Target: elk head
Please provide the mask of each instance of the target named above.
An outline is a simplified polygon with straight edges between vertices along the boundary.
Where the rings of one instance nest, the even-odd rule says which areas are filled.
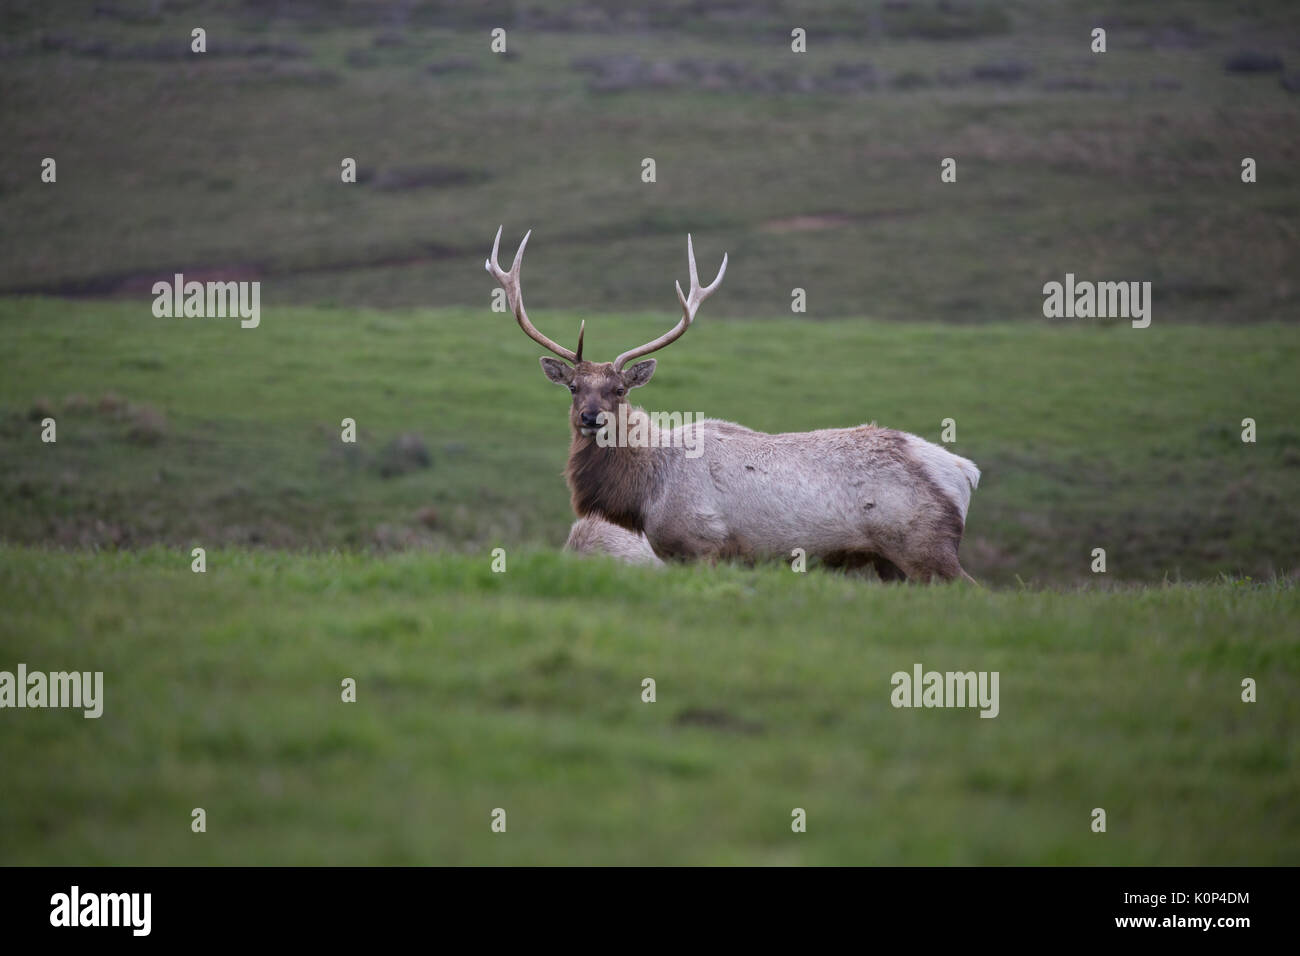
[[[728,263],[725,255],[714,282],[703,288],[699,285],[692,241],[688,233],[689,295],[684,295],[678,282],[675,287],[684,315],[673,329],[650,342],[621,354],[611,363],[595,363],[582,358],[585,321],[580,328],[576,352],[560,346],[539,332],[528,319],[523,305],[520,278],[522,259],[531,231],[524,236],[508,273],[500,268],[498,259],[500,227],[495,238],[491,257],[484,265],[506,291],[510,307],[524,333],[564,361],[545,356],[540,359],[544,374],[555,384],[568,388],[573,397],[570,420],[575,432],[590,437],[600,428],[602,412],[616,417],[630,390],[649,383],[657,363],[653,358],[627,367],[627,363],[663,348],[682,336],[693,322],[700,304],[719,287]]]

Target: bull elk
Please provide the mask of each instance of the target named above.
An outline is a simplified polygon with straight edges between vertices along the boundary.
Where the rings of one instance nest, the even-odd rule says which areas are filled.
[[[584,322],[574,351],[562,347],[537,330],[526,315],[520,281],[522,259],[531,231],[523,238],[508,273],[498,263],[500,228],[485,267],[503,288],[522,332],[559,358],[540,357],[546,378],[571,392],[571,440],[566,477],[576,515],[602,519],[646,537],[657,556],[668,559],[788,558],[797,548],[831,566],[874,567],[883,580],[970,580],[957,558],[971,495],[981,475],[975,464],[917,436],[873,425],[782,434],[760,433],[728,421],[706,419],[661,430],[652,415],[627,403],[628,392],[649,382],[656,368],[655,358],[628,364],[677,341],[691,326],[701,303],[719,287],[728,264],[726,255],[713,283],[700,287],[692,241],[688,235],[689,295],[675,284],[683,315],[672,330],[619,356],[610,364],[583,359]],[[647,438],[638,442],[609,441],[611,423],[626,421]]]

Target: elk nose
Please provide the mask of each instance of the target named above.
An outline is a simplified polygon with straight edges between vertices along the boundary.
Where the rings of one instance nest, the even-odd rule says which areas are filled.
[[[580,416],[583,427],[597,428],[599,424],[597,412],[583,411]]]

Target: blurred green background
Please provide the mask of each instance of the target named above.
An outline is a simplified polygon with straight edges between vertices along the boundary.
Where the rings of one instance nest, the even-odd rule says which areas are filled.
[[[81,292],[141,297],[157,274],[180,270],[265,279],[266,302],[386,306],[485,306],[491,283],[479,265],[499,223],[512,241],[535,228],[526,287],[536,308],[675,311],[671,279],[682,272],[684,232],[693,231],[704,259],[731,252],[728,283],[704,317],[790,315],[790,289],[807,288],[810,319],[848,316],[953,322],[1041,320],[1041,284],[1064,274],[1154,282],[1160,323],[1290,321],[1300,300],[1294,270],[1300,151],[1297,103],[1300,9],[1291,3],[906,0],[813,3],[671,0],[641,8],[612,0],[452,3],[368,2],[13,2],[4,5],[0,291]],[[39,163],[47,155],[59,161],[58,187],[40,184]],[[341,184],[342,158],[356,158],[362,183]],[[940,183],[941,158],[958,159],[958,183]],[[190,30],[207,30],[209,53],[189,53]],[[1240,183],[1243,156],[1258,160],[1259,182]],[[808,31],[808,53],[790,52],[792,27]],[[1107,28],[1108,53],[1092,54],[1090,31]],[[507,54],[489,51],[491,29],[506,29]],[[641,182],[641,160],[656,159],[657,183]],[[609,347],[593,327],[593,348]]]

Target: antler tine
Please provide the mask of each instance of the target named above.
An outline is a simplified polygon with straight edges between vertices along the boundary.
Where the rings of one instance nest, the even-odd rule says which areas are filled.
[[[528,318],[523,304],[520,277],[523,255],[532,230],[526,234],[519,246],[509,272],[502,270],[498,262],[499,244],[503,227],[498,228],[490,259],[485,261],[485,269],[492,274],[507,293],[508,301],[520,327],[531,339],[567,361],[575,364],[581,360],[581,331],[579,338],[579,350],[575,352],[560,346],[538,331]]]
[[[707,286],[700,288],[692,237],[688,233],[688,261],[690,281],[690,296],[683,294],[679,281],[675,282],[676,292],[683,311],[683,317],[673,329],[656,339],[637,348],[621,354],[614,362],[615,370],[622,370],[627,362],[661,349],[681,337],[693,322],[699,307],[719,286],[725,274],[729,257],[725,253],[721,265],[714,281]]]

